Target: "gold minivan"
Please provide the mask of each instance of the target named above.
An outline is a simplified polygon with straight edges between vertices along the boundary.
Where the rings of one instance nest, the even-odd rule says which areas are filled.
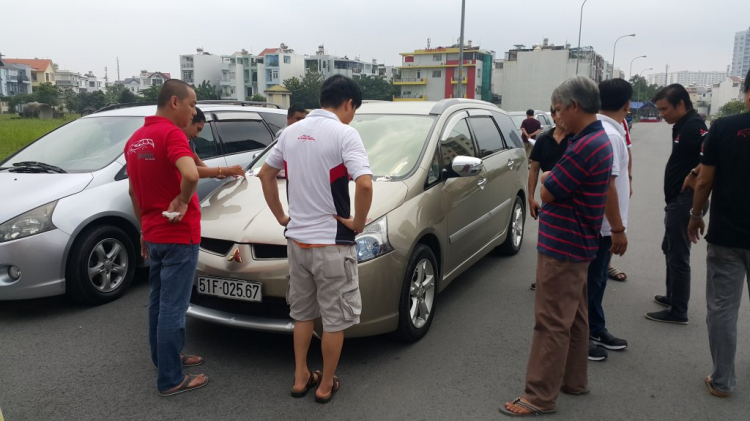
[[[523,242],[528,166],[522,142],[509,115],[489,102],[464,99],[447,99],[437,102],[375,102],[362,104],[351,124],[360,134],[368,153],[374,177],[374,196],[366,228],[356,239],[362,306],[361,323],[347,330],[347,337],[367,336],[396,331],[400,337],[410,341],[419,340],[429,329],[437,309],[438,293],[474,263],[495,249],[500,254],[517,254]],[[255,330],[291,333],[294,325],[285,298],[289,278],[284,231],[265,204],[259,179],[255,178],[272,145],[251,162],[245,179],[229,180],[202,201],[202,237],[196,277],[188,316],[205,321]],[[285,181],[279,178],[280,196],[285,197]]]

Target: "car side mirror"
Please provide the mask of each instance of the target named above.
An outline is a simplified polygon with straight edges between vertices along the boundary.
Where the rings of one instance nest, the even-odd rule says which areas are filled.
[[[459,177],[469,177],[478,175],[482,171],[483,165],[482,159],[474,157],[462,156],[458,156],[453,159],[451,167],[453,173],[454,173]]]

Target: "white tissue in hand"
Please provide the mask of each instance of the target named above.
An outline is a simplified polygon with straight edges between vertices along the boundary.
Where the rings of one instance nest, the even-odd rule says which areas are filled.
[[[180,213],[178,212],[172,212],[164,211],[163,210],[162,215],[169,219],[172,219],[180,215]]]

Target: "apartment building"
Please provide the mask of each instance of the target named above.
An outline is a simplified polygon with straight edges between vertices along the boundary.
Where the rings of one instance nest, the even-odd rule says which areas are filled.
[[[728,76],[720,83],[716,84],[712,87],[712,91],[710,111],[710,115],[716,115],[724,105],[733,100],[738,100],[742,99],[742,91],[743,79],[736,76]]]
[[[13,64],[5,61],[0,56],[0,96],[6,97],[21,94],[30,94],[34,91],[32,89],[31,76],[32,72],[29,66],[22,64]]]
[[[398,69],[400,74],[398,78],[393,79],[393,84],[399,86],[401,90],[400,94],[394,97],[393,101],[436,101],[441,99],[458,97],[458,84],[459,44],[447,47],[428,48],[400,54],[402,58],[402,64]],[[494,51],[481,49],[470,42],[464,48],[463,62],[464,76],[461,82],[463,89],[463,97],[488,101],[492,101],[492,65],[495,55]]]
[[[202,48],[197,48],[195,54],[180,55],[180,61],[181,79],[187,83],[197,86],[203,83],[204,81],[209,83],[213,86],[219,86],[222,79],[222,70],[224,66],[222,56],[212,54],[206,51]]]
[[[686,86],[692,85],[710,87],[723,81],[728,75],[728,71],[677,71],[675,72],[664,72],[649,74],[647,78],[649,84],[655,84],[659,86],[665,86],[676,83]]]
[[[282,42],[278,48],[266,48],[258,55],[259,59],[258,64],[259,80],[258,89],[264,91],[276,85],[282,85],[284,80],[294,77],[302,79],[305,73],[305,56],[297,53]]]
[[[743,78],[747,75],[748,70],[750,70],[750,27],[745,31],[736,32],[735,36],[732,62],[731,75]]]
[[[56,67],[56,84],[60,90],[71,90],[77,93],[87,91],[85,84],[86,80],[80,73],[68,70],[61,70]]]
[[[380,76],[380,67],[375,59],[370,62],[360,60],[358,56],[353,59],[349,59],[348,56],[340,57],[327,54],[323,45],[320,45],[314,56],[305,57],[305,67],[306,71],[318,72],[322,75],[324,79],[336,74],[340,74],[355,79],[362,77]]]
[[[249,100],[252,96],[261,92],[260,87],[265,85],[263,83],[263,78],[259,69],[259,64],[263,61],[258,57],[253,55],[244,49],[231,55],[225,55],[221,56],[222,59],[220,87],[223,99]]]
[[[43,83],[52,83],[53,85],[56,83],[54,63],[49,59],[36,59],[3,58],[3,62],[11,64],[18,64],[28,66],[31,70],[31,79],[32,87],[36,87]]]

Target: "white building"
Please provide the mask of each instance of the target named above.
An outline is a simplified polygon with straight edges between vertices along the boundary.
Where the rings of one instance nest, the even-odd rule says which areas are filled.
[[[81,92],[92,93],[98,91],[103,91],[104,87],[101,81],[94,75],[92,71],[90,71],[86,74],[81,76]]]
[[[219,86],[222,92],[221,95],[223,99],[248,100],[255,94],[262,94],[259,83],[262,79],[259,74],[259,57],[250,54],[244,49],[239,52],[229,55],[222,56],[221,80]]]
[[[750,70],[750,28],[747,29],[749,30],[737,32],[735,35],[731,75],[743,78],[747,75],[748,70]]]
[[[567,79],[576,76],[576,66],[578,66],[578,75],[587,76],[597,83],[608,77],[612,66],[590,47],[582,47],[580,51],[567,45],[557,46],[547,43],[546,38],[543,43],[528,49],[523,46],[506,52],[504,60],[496,60],[492,68],[493,94],[499,97],[500,105],[503,109],[511,111],[534,109],[546,110],[550,108],[551,95],[555,88]]]
[[[305,67],[307,71],[317,72],[321,74],[325,79],[335,74],[340,74],[354,79],[366,76],[379,76],[379,66],[376,59],[369,62],[363,61],[356,57],[350,60],[347,56],[339,57],[326,54],[324,46],[320,45],[315,55],[311,56],[305,58]]]
[[[740,77],[734,76],[728,76],[720,83],[713,86],[711,100],[710,115],[716,115],[724,105],[733,100],[737,100],[742,98],[742,87],[743,81]]]
[[[659,86],[665,86],[676,83],[686,86],[692,85],[709,87],[722,82],[727,76],[727,71],[678,71],[676,72],[648,74],[647,79],[649,84],[655,84]]]
[[[222,79],[223,60],[222,56],[215,55],[205,51],[201,48],[197,48],[196,54],[180,55],[180,61],[181,79],[190,85],[198,86],[205,81],[215,87],[219,86]]]
[[[156,86],[160,86],[164,84],[167,80],[171,79],[171,73],[155,72],[150,72],[146,70],[142,70],[140,74],[140,90],[144,90]]]
[[[77,93],[82,92],[87,92],[88,90],[86,84],[87,79],[82,75],[80,73],[67,70],[59,70],[56,68],[56,83],[60,90],[72,90]]]
[[[296,54],[293,49],[282,43],[279,48],[266,48],[257,56],[261,59],[258,63],[258,91],[264,91],[276,85],[283,85],[283,81],[290,78],[295,77],[302,79],[305,73],[305,57],[300,54]]]
[[[31,67],[23,64],[4,63],[0,57],[0,96],[13,96],[19,94],[32,94],[31,73]]]
[[[122,81],[115,82],[124,86],[134,94],[139,95],[141,86],[141,79],[138,77],[133,77],[129,78],[126,78]]]

